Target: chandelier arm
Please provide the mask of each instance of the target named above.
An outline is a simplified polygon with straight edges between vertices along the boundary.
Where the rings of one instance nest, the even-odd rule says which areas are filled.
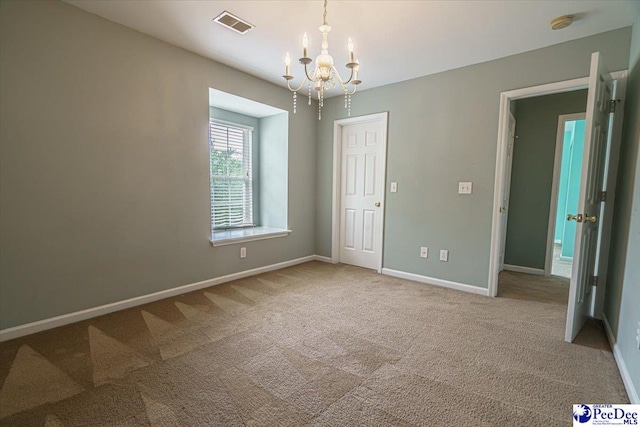
[[[349,93],[348,87],[346,83],[343,84],[340,80],[339,82],[341,87],[344,92],[345,95],[352,95],[356,93],[357,89],[357,85],[353,85],[352,83],[353,90],[350,92]]]
[[[347,84],[343,83],[338,77],[337,80],[342,90],[342,91],[346,93],[348,91],[347,86]]]
[[[291,87],[290,82],[291,81],[287,81],[287,85],[288,89],[292,92],[298,92],[304,85],[307,81],[307,79],[305,78],[300,85],[296,88],[295,89]]]
[[[338,71],[335,67],[336,66],[332,66],[331,68],[338,81],[339,81],[342,86],[345,86],[350,83],[353,78],[354,73],[354,69],[352,67],[350,75],[348,80],[344,81],[341,77]]]
[[[307,66],[307,64],[304,64],[304,69],[306,77],[308,80],[313,82],[314,80],[314,79],[310,77]],[[311,73],[315,75],[316,68],[315,68],[311,70]]]
[[[350,92],[345,93],[350,96],[355,94],[357,90],[358,85],[352,85],[353,86],[353,90],[354,91]]]

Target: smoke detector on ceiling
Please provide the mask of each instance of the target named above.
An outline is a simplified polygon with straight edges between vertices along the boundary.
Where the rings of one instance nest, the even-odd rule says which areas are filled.
[[[241,34],[245,34],[256,26],[232,14],[227,11],[224,11],[215,18],[214,17],[214,21],[225,27],[230,29]]]
[[[574,16],[572,15],[564,15],[556,18],[551,21],[551,26],[552,30],[557,30],[565,28],[569,26],[573,23]]]

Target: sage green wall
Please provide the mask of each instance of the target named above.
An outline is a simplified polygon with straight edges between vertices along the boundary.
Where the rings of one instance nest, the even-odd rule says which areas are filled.
[[[608,269],[609,273],[605,302],[605,316],[615,336],[620,355],[624,361],[634,385],[636,396],[640,396],[640,354],[635,339],[640,320],[640,159],[639,151],[640,141],[640,16],[637,17],[633,29],[630,62],[630,74],[627,84],[621,152],[616,194],[612,236],[612,246]]]
[[[631,28],[625,28],[521,54],[360,92],[352,98],[352,116],[389,111],[387,182],[398,181],[398,193],[386,193],[384,267],[487,288],[499,102],[500,92],[509,90],[587,76],[592,52],[601,51],[612,70],[627,69]],[[325,99],[317,149],[317,208],[316,253],[325,257],[331,254],[331,223],[333,120],[346,117],[342,97]],[[457,195],[458,181],[473,181],[473,194],[468,196]],[[419,259],[419,246],[432,247],[430,259]],[[450,250],[449,262],[440,262],[436,254],[441,248]],[[362,79],[366,82],[366,62],[362,61]]]
[[[213,248],[209,241],[210,226],[208,144],[209,86],[286,110],[291,107],[291,94],[279,87],[58,1],[32,2],[1,1],[0,12],[0,328],[5,328],[233,273],[314,254],[315,243],[316,114],[302,109],[289,124],[289,207],[289,224],[293,232],[287,237],[246,243],[247,259],[239,259],[239,244]]]
[[[544,269],[545,261],[555,154],[558,119],[560,115],[584,112],[586,110],[587,90],[576,91],[524,99],[516,101],[516,139],[514,145],[505,255],[505,264],[540,269]]]
[[[262,226],[284,229],[289,229],[287,214],[288,210],[287,189],[289,180],[285,172],[288,162],[287,151],[288,139],[286,131],[290,113],[286,112],[260,119],[261,132],[260,149],[260,170],[261,196],[260,200],[261,222]],[[298,119],[296,114],[294,120]]]

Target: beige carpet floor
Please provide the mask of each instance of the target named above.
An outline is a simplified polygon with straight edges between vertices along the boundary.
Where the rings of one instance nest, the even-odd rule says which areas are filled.
[[[175,297],[0,344],[0,424],[44,426],[133,425],[174,426],[420,426],[482,425],[486,426],[571,425],[572,403],[601,403],[628,402],[621,380],[600,326],[592,322],[581,346],[563,342],[567,288],[565,279],[502,273],[499,298],[489,298],[384,276],[360,268],[313,262]]]

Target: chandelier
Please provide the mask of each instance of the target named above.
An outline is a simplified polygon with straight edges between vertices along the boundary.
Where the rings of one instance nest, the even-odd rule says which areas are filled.
[[[356,93],[357,86],[362,81],[358,79],[359,61],[354,59],[353,44],[351,38],[348,39],[349,61],[345,67],[351,71],[348,80],[343,80],[334,65],[334,60],[328,52],[328,35],[332,28],[328,25],[326,17],[327,13],[327,0],[324,3],[323,24],[318,28],[322,34],[321,54],[315,58],[315,68],[309,69],[309,65],[314,61],[308,55],[308,38],[306,32],[303,37],[303,57],[298,60],[304,67],[305,74],[304,79],[298,87],[291,87],[291,80],[295,78],[290,74],[290,56],[287,52],[285,59],[285,73],[283,77],[287,82],[288,89],[293,92],[293,112],[296,113],[297,103],[297,94],[306,84],[308,88],[308,104],[311,105],[311,97],[312,87],[317,92],[319,109],[318,110],[318,119],[321,120],[324,97],[324,92],[339,85],[344,94],[345,100],[344,104],[350,117],[351,111],[351,96]]]

